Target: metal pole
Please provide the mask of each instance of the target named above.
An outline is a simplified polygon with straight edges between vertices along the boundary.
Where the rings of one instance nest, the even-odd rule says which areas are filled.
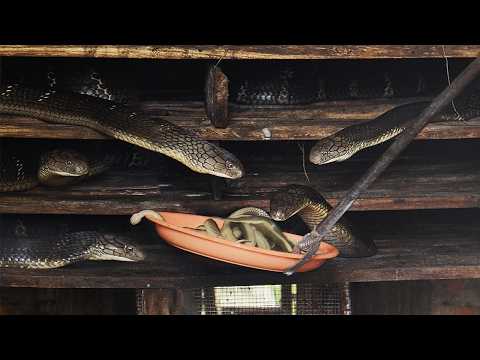
[[[324,220],[313,229],[310,233],[306,234],[301,242],[308,242],[312,244],[307,252],[301,260],[291,268],[286,270],[284,274],[291,275],[312,258],[319,248],[320,242],[346,211],[350,208],[354,201],[358,198],[359,194],[375,181],[378,177],[388,166],[406,147],[426,125],[430,119],[452,101],[480,72],[480,57],[478,57],[466,67],[460,75],[458,75],[452,83],[435,98],[432,102],[396,139],[385,152],[368,170],[352,187],[337,205],[332,210]]]

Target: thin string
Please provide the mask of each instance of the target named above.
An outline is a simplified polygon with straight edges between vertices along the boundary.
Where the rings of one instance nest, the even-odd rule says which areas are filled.
[[[224,49],[224,54],[222,55],[214,66],[214,68],[216,68],[224,57],[227,55],[227,51],[228,50]]]
[[[451,84],[449,69],[449,66],[448,57],[446,56],[445,45],[442,45],[443,55],[445,60],[447,77],[449,87]],[[457,110],[454,103],[454,100],[452,99],[451,103],[454,111],[457,116],[458,120],[462,120],[462,117]]]
[[[305,157],[305,153],[304,144],[297,143],[298,146],[302,154],[302,162],[304,174],[306,178],[308,183],[310,183],[310,182],[306,169]]]

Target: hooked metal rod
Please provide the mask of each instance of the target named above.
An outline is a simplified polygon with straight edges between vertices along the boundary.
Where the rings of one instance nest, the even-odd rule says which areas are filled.
[[[451,84],[442,91],[420,115],[402,132],[382,155],[350,189],[322,222],[318,224],[311,232],[305,235],[301,242],[305,242],[308,237],[309,241],[313,241],[312,245],[302,259],[293,266],[285,271],[285,274],[290,275],[296,271],[315,255],[319,247],[321,241],[325,236],[349,208],[358,197],[360,193],[373,183],[388,166],[410,143],[427,124],[433,116],[441,110],[463,91],[468,84],[480,73],[480,57],[476,57],[455,79]]]

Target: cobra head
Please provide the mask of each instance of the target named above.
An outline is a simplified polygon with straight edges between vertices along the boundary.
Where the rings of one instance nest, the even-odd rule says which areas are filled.
[[[111,260],[120,261],[137,262],[145,259],[145,255],[136,244],[135,244],[127,237],[115,234],[106,233],[100,235],[96,241],[95,250],[89,259],[92,260]]]
[[[56,150],[49,151],[42,155],[40,167],[39,171],[47,172],[54,175],[66,177],[78,177],[87,175],[89,171],[88,161],[83,154],[71,149],[54,149]]]
[[[351,146],[347,146],[343,143],[342,138],[340,135],[335,134],[335,135],[321,139],[315,143],[310,152],[309,159],[312,163],[319,165],[325,164],[333,162],[340,162],[345,160],[351,157],[356,152]]]
[[[301,185],[293,184],[284,187],[272,195],[270,202],[270,215],[274,221],[284,221],[296,214],[310,204],[311,200],[309,199],[309,195],[312,191],[309,187]]]

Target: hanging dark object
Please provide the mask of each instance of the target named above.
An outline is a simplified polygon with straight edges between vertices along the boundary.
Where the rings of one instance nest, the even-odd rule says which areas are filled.
[[[228,108],[229,86],[229,81],[227,77],[217,65],[209,65],[205,89],[206,96],[205,105],[207,116],[210,120],[213,126],[217,128],[226,128],[228,124]]]

